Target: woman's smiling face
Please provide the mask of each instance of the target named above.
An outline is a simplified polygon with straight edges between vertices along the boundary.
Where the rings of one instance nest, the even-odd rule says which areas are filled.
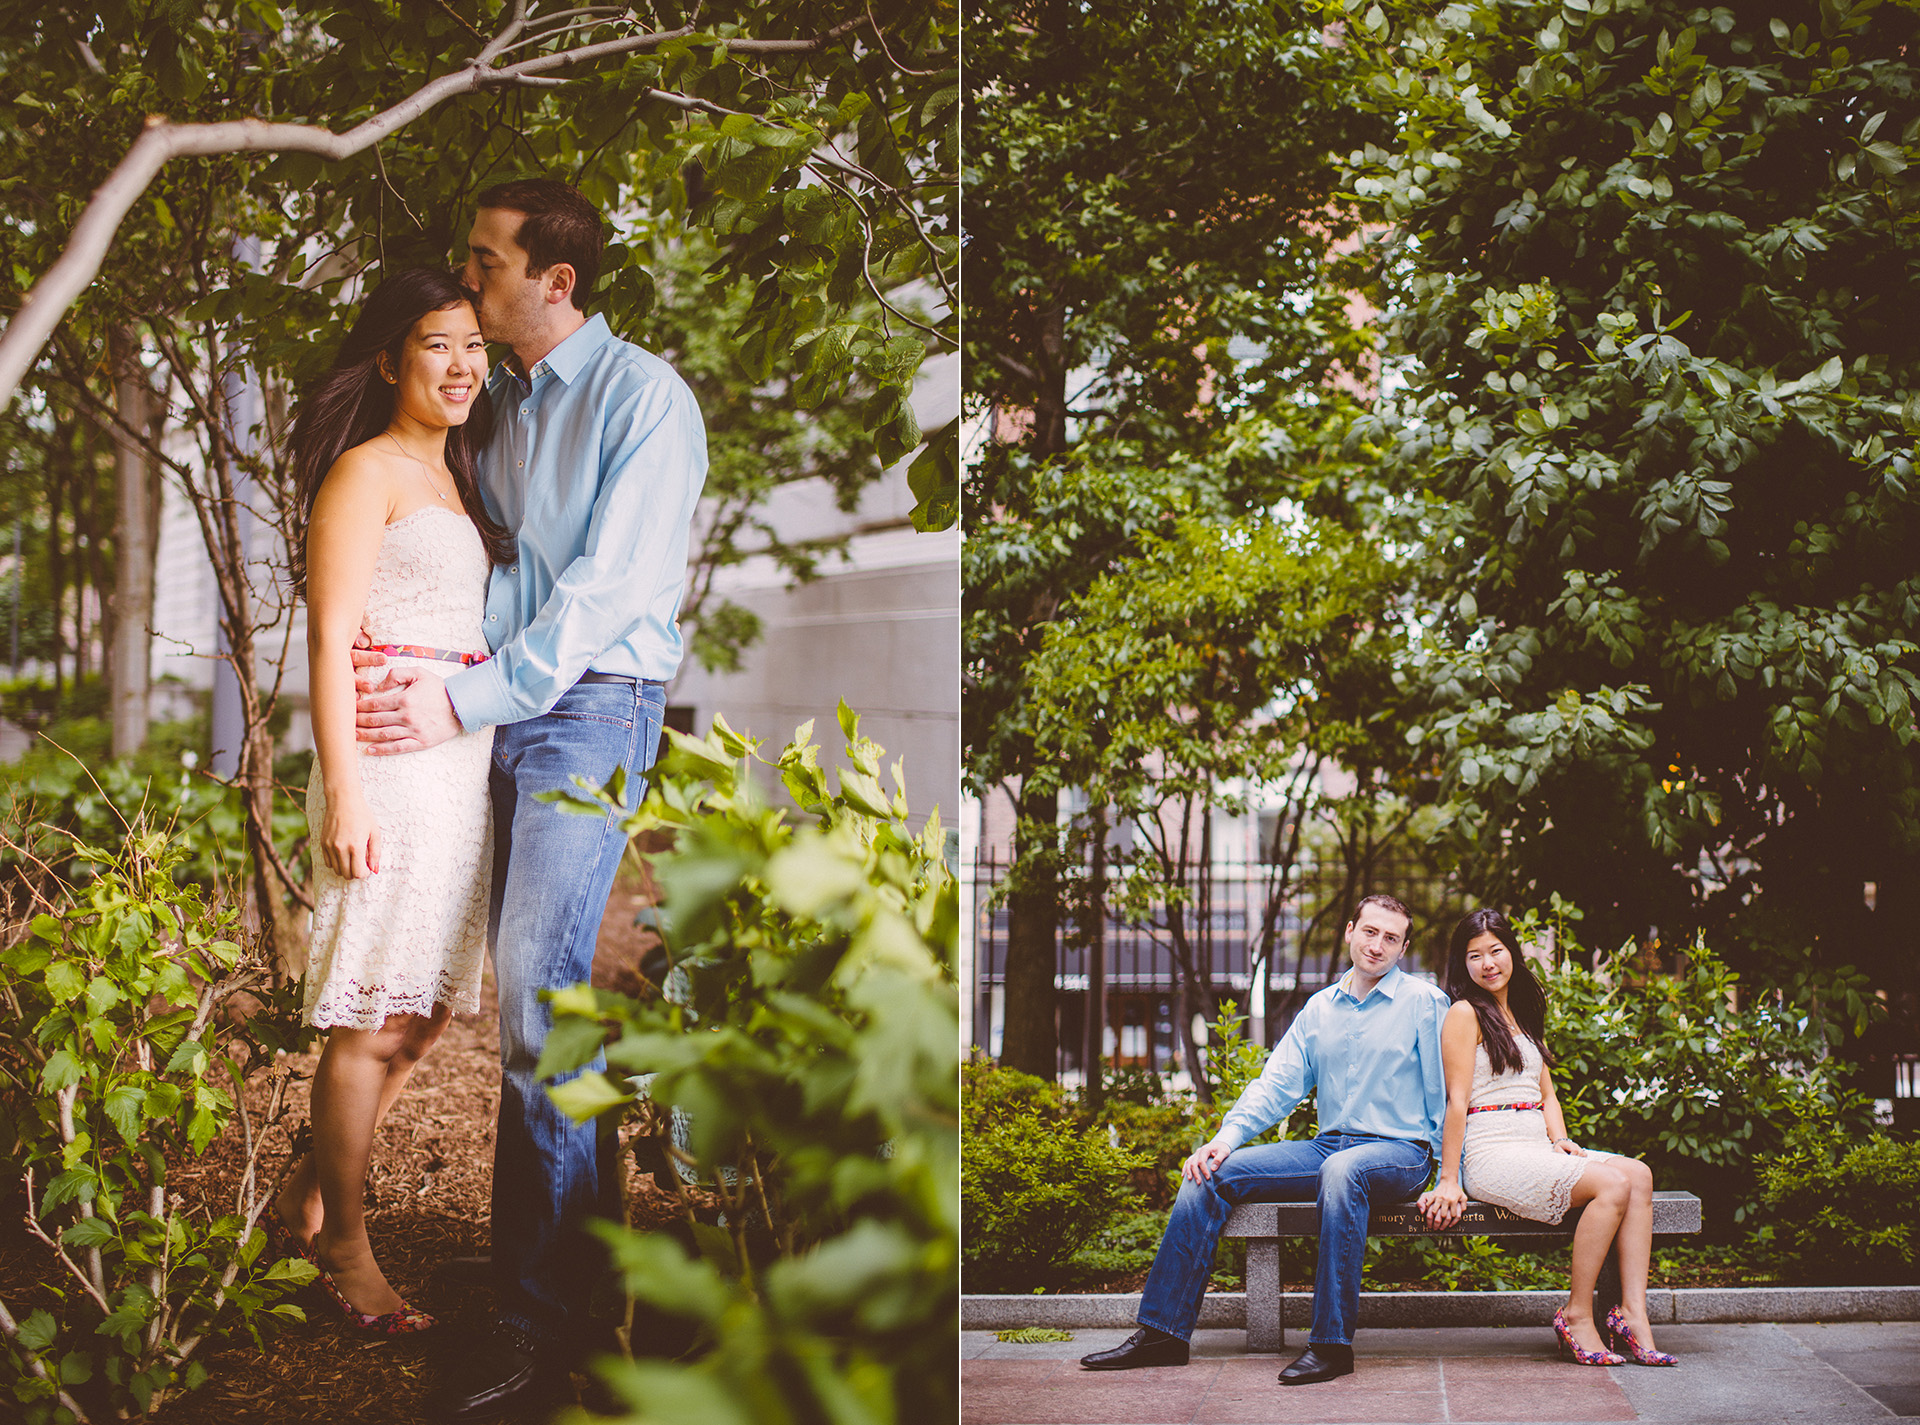
[[[411,329],[402,348],[395,394],[400,412],[427,427],[450,427],[466,423],[489,370],[485,348],[473,307],[465,302],[424,315]]]
[[[1470,941],[1465,952],[1465,962],[1468,973],[1472,979],[1490,992],[1497,991],[1510,981],[1513,971],[1511,952],[1499,937],[1490,932],[1482,932]]]

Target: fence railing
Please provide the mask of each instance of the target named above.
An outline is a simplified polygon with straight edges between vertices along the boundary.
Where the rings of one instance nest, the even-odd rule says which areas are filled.
[[[1185,904],[1155,904],[1144,918],[1130,921],[1109,904],[1098,931],[1066,914],[1056,928],[1054,992],[1059,1034],[1059,1069],[1069,1077],[1084,1073],[1087,992],[1097,958],[1105,988],[1103,1058],[1123,1064],[1162,1069],[1179,1053],[1173,1017],[1183,992],[1169,919],[1178,915],[1210,1002],[1184,1005],[1191,1018],[1212,1019],[1223,1001],[1233,999],[1252,1020],[1250,1031],[1260,1042],[1273,1042],[1304,998],[1323,986],[1347,963],[1340,935],[1351,908],[1338,902],[1384,891],[1405,901],[1414,919],[1407,968],[1431,973],[1443,967],[1445,934],[1470,902],[1453,880],[1410,858],[1383,858],[1355,890],[1342,866],[1312,866],[1296,876],[1289,894],[1274,902],[1275,868],[1258,863],[1215,863],[1205,885],[1191,884]],[[988,852],[975,861],[973,880],[974,1043],[997,1058],[1004,1019],[1009,910],[996,891],[1008,873],[1006,860]],[[1260,955],[1272,920],[1271,951]]]

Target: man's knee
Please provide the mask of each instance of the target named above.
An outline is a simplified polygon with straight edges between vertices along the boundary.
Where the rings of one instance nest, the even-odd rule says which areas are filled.
[[[1365,1165],[1357,1154],[1349,1151],[1331,1155],[1323,1161],[1320,1170],[1320,1197],[1324,1200],[1365,1194],[1367,1183]]]

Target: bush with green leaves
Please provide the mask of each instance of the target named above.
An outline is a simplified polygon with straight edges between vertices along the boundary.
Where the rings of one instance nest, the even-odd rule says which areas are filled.
[[[272,966],[233,911],[176,879],[186,848],[163,832],[136,823],[117,854],[79,845],[73,853],[94,873],[78,887],[43,882],[36,913],[0,952],[0,1154],[21,1173],[28,1229],[46,1251],[44,1301],[22,1315],[0,1302],[0,1382],[32,1422],[81,1422],[146,1413],[207,1374],[194,1355],[207,1340],[244,1328],[257,1339],[278,1319],[302,1320],[299,1308],[278,1298],[315,1273],[306,1261],[272,1260],[256,1223],[269,1198],[252,1172],[266,1124],[253,1121],[243,1099],[246,1080],[303,1038],[292,989],[274,989]],[[202,1153],[238,1114],[244,1135],[245,1168],[231,1212],[220,1212],[169,1189],[169,1162]],[[276,1076],[267,1118],[276,1118],[285,1076]]]
[[[1808,1279],[1854,1283],[1920,1283],[1920,1141],[1904,1141],[1877,1131],[1863,1138],[1833,1117],[1807,1113],[1794,1125],[1781,1152],[1763,1163],[1760,1182],[1768,1212],[1774,1218],[1775,1240]]]
[[[174,825],[182,855],[173,863],[176,878],[213,890],[241,885],[249,870],[241,792],[211,777],[200,766],[207,732],[203,721],[156,724],[140,752],[118,760],[110,758],[111,725],[99,718],[81,717],[50,723],[22,758],[10,765],[0,801],[0,872],[44,861],[69,880],[86,878],[93,863],[73,852],[76,845],[115,845],[135,820]],[[276,845],[299,876],[298,854],[307,832],[303,803],[294,794],[275,798],[273,833]],[[275,777],[287,788],[304,787],[311,753],[299,753],[280,758]]]
[[[673,733],[638,807],[625,807],[626,779],[554,798],[596,816],[618,806],[628,833],[672,831],[674,850],[653,859],[671,968],[668,997],[644,1003],[582,984],[552,995],[555,1023],[539,1064],[556,1102],[575,1118],[637,1118],[639,1163],[677,1194],[695,1256],[670,1237],[603,1225],[630,1294],[660,1310],[696,1320],[703,1338],[688,1361],[607,1362],[606,1377],[631,1408],[627,1420],[889,1425],[957,1415],[957,990],[958,896],[937,814],[911,832],[900,762],[883,792],[879,746],[858,734],[858,718],[842,705],[847,760],[833,792],[806,723],[772,765],[799,812],[771,806],[751,775],[759,744],[718,719],[705,739]],[[679,1172],[662,1171],[669,1162],[686,1169],[722,1207],[719,1224],[698,1215]],[[684,1114],[686,1147],[674,1135],[673,1111]],[[589,1067],[605,1043],[606,1071]]]
[[[1743,981],[1702,942],[1687,950],[1672,973],[1652,971],[1630,943],[1587,968],[1573,952],[1540,975],[1548,998],[1547,1044],[1558,1061],[1553,1073],[1570,1135],[1583,1144],[1637,1157],[1651,1165],[1657,1188],[1691,1190],[1702,1197],[1709,1230],[1724,1235],[1729,1224],[1749,1222],[1759,1202],[1759,1163],[1781,1150],[1799,1115],[1813,1110],[1864,1131],[1871,1105],[1844,1085],[1845,1067],[1832,1052],[1879,1008],[1852,970],[1804,974],[1793,986],[1761,991]],[[1522,936],[1531,936],[1531,921],[1521,921]]]
[[[1098,1233],[1133,1196],[1128,1176],[1147,1159],[1116,1144],[1103,1127],[1087,1127],[1027,1110],[1004,1116],[967,1120],[963,1141],[962,1223],[965,1259],[977,1284],[1027,1277],[1062,1266]]]

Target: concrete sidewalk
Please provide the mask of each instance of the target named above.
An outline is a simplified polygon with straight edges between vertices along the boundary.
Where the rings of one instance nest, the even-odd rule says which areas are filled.
[[[1125,1340],[1124,1330],[1081,1330],[1072,1342],[1031,1345],[1000,1344],[991,1332],[963,1332],[962,1425],[1414,1425],[1436,1422],[1552,1422],[1557,1425],[1620,1421],[1835,1425],[1920,1416],[1920,1323],[1673,1325],[1658,1329],[1659,1346],[1682,1357],[1679,1368],[1584,1368],[1560,1362],[1549,1331],[1536,1328],[1378,1329],[1359,1333],[1355,1375],[1311,1387],[1280,1387],[1276,1373],[1306,1342],[1279,1356],[1247,1354],[1240,1330],[1202,1330],[1188,1367],[1099,1373],[1080,1370],[1077,1358]]]

